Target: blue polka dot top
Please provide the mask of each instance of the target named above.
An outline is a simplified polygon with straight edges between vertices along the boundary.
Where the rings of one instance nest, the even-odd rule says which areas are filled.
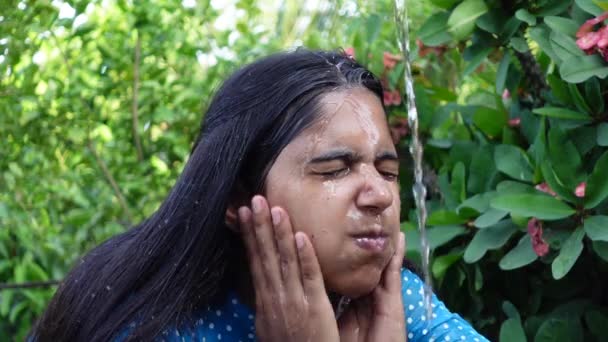
[[[423,302],[423,282],[418,276],[406,269],[402,269],[402,290],[403,304],[405,309],[407,336],[409,342],[432,342],[455,341],[489,342],[486,338],[475,331],[468,322],[458,315],[450,312],[434,294],[432,300],[432,317],[428,320]],[[254,312],[238,300],[233,292],[228,297],[224,304],[218,307],[207,309],[197,314],[190,322],[179,327],[164,330],[158,341],[174,342],[191,341],[212,342],[223,341],[248,342],[256,340]]]

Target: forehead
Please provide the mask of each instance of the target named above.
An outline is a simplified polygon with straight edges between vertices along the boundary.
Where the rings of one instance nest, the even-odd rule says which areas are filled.
[[[385,113],[379,98],[372,92],[364,88],[354,88],[327,93],[319,100],[319,117],[314,124],[305,130],[286,146],[281,154],[289,156],[289,159],[295,159],[303,161],[322,151],[332,148],[347,148],[364,155],[372,155],[380,151],[395,151],[391,137]]]
[[[375,94],[364,88],[349,89],[331,92],[324,95],[319,102],[320,117],[313,125],[304,131],[292,142],[294,146],[307,146],[306,150],[313,153],[319,149],[338,146],[354,148],[363,154],[367,150],[374,152],[379,149],[394,149],[385,113],[380,100]]]

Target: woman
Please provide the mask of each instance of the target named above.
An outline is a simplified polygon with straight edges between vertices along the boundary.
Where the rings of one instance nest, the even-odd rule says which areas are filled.
[[[190,157],[179,180],[156,213],[136,227],[109,240],[92,250],[68,275],[30,335],[35,341],[179,340],[214,341],[218,340],[309,341],[368,341],[485,340],[457,315],[450,314],[435,297],[433,317],[426,317],[422,302],[420,278],[401,266],[404,252],[403,236],[399,231],[398,163],[382,104],[381,81],[352,59],[340,53],[299,51],[267,57],[239,70],[226,81],[211,102]]]

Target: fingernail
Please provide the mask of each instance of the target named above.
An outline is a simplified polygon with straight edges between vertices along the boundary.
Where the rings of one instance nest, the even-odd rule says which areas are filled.
[[[245,221],[249,220],[249,211],[247,207],[243,206],[238,209],[238,214],[241,221]]]
[[[305,242],[304,240],[303,233],[298,232],[298,233],[295,234],[296,245],[298,249],[302,249],[302,246],[303,248]]]
[[[281,218],[280,209],[275,207],[271,209],[271,213],[273,225],[278,226],[281,220]]]
[[[252,198],[252,208],[255,213],[260,213],[262,210],[262,200],[260,197],[256,196]]]

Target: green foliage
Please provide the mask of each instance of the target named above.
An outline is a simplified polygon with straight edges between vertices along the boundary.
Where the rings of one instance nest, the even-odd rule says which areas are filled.
[[[446,51],[436,59],[432,57],[414,61],[414,65],[456,63],[458,71],[439,84],[432,74],[419,74],[417,81],[432,86],[449,83],[449,90],[459,95],[457,100],[436,101],[432,122],[422,133],[426,140],[425,161],[438,176],[429,186],[433,191],[428,201],[432,217],[437,211],[447,218],[450,211],[466,222],[460,224],[467,232],[433,248],[432,266],[440,294],[451,308],[458,308],[494,341],[605,341],[598,324],[605,321],[606,298],[593,295],[608,285],[599,275],[608,270],[608,194],[606,173],[608,169],[608,116],[606,112],[608,63],[598,50],[583,51],[578,45],[576,35],[584,21],[603,14],[606,1],[488,1],[456,1],[437,5],[436,14],[421,26],[421,41],[431,47],[441,43]],[[449,54],[451,49],[461,51],[464,61]],[[464,181],[453,175],[457,164],[459,174],[465,174]],[[434,140],[443,138],[441,147],[434,147]],[[459,190],[463,181],[466,185],[464,197]]]

